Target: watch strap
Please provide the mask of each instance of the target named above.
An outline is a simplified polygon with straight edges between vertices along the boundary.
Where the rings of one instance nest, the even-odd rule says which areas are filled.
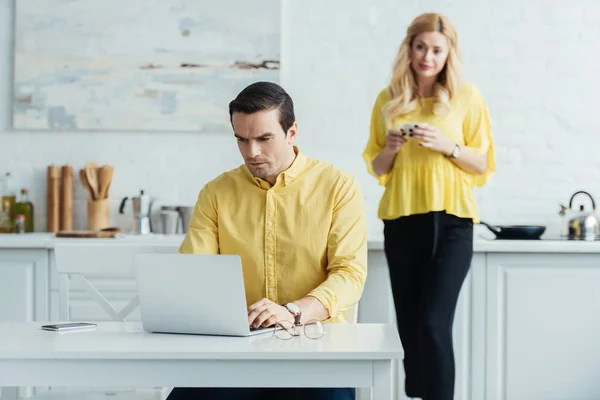
[[[302,312],[300,311],[296,312],[289,308],[287,304],[284,304],[284,306],[294,317],[294,325],[301,325],[301,320]]]
[[[460,148],[458,144],[456,144],[452,152],[448,155],[446,156],[449,158],[457,158],[460,153]]]

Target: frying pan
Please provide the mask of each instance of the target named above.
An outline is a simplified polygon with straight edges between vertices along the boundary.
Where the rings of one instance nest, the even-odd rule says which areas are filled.
[[[497,239],[516,240],[534,240],[539,239],[546,230],[546,226],[528,225],[501,225],[495,226],[482,221],[479,223],[487,227],[490,231],[494,233]]]

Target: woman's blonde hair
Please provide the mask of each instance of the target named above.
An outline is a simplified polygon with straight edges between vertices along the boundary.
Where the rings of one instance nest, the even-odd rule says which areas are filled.
[[[394,63],[392,79],[389,87],[391,99],[386,105],[384,111],[385,118],[388,123],[397,116],[409,113],[417,108],[419,97],[418,87],[414,72],[411,66],[411,54],[413,41],[417,35],[427,32],[441,32],[448,40],[449,52],[446,64],[438,75],[434,90],[433,112],[437,115],[444,115],[450,110],[450,103],[460,86],[461,82],[461,69],[460,52],[456,30],[448,18],[436,13],[426,13],[415,18],[407,30],[407,34],[400,47]]]

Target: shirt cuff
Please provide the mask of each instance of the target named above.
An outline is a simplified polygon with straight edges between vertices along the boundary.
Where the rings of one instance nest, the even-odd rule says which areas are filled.
[[[339,312],[338,307],[338,299],[334,291],[329,288],[325,287],[318,287],[308,293],[308,296],[314,297],[319,300],[328,312],[329,316],[325,321],[325,322],[337,317]]]

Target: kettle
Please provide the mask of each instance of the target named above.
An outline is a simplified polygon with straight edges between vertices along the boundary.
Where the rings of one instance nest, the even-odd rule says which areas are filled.
[[[595,214],[595,202],[592,196],[587,191],[578,191],[571,196],[568,209],[575,215],[568,220],[568,233],[569,237],[577,239],[583,238],[584,239],[594,239],[600,234],[600,225],[598,219]],[[580,194],[586,195],[591,199],[592,211],[586,211],[584,206],[580,205],[578,211],[573,210],[573,199]],[[561,212],[564,215],[566,207],[562,206]]]
[[[132,203],[134,220],[132,229],[134,233],[143,235],[151,233],[152,229],[150,217],[153,201],[148,195],[144,194],[144,190],[140,190],[140,195],[131,197]],[[119,209],[119,214],[124,214],[124,210],[128,197],[124,197],[121,202]]]

